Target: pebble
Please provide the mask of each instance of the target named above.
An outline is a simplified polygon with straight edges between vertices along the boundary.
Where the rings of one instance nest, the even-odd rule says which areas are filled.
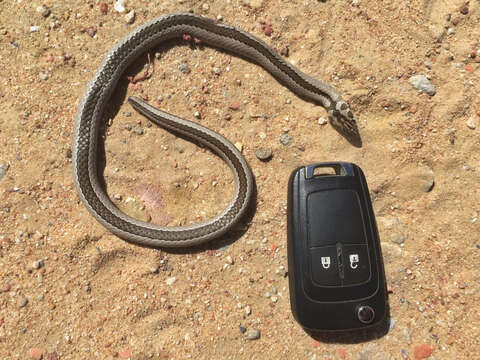
[[[131,117],[132,113],[128,111],[126,111],[122,114],[126,117]]]
[[[397,321],[395,319],[391,318],[390,317],[389,326],[389,332],[391,332],[394,328]]]
[[[28,299],[25,297],[21,296],[18,300],[18,307],[21,308],[25,307],[28,303]]]
[[[255,151],[255,153],[256,157],[260,160],[265,161],[269,160],[272,157],[273,153],[271,148],[260,148]]]
[[[248,340],[255,340],[260,338],[260,331],[258,330],[252,330],[248,332],[246,338]]]
[[[42,72],[42,73],[39,74],[40,79],[45,81],[46,80],[48,79],[48,74]]]
[[[405,236],[401,233],[394,233],[390,235],[390,241],[397,244],[403,244],[405,240]]]
[[[3,163],[0,162],[0,180],[2,180],[2,178],[6,175],[8,168],[8,166]]]
[[[166,280],[166,284],[170,286],[174,284],[176,281],[176,277],[171,277]]]
[[[47,17],[50,15],[50,9],[43,5],[36,7],[36,11],[44,17],[46,18]]]
[[[39,360],[42,359],[43,355],[43,349],[39,348],[31,348],[29,351],[30,357],[35,360]]]
[[[325,118],[321,117],[318,118],[318,123],[319,125],[323,125],[327,124],[327,120]]]
[[[221,74],[221,69],[217,67],[216,66],[213,70],[214,74],[218,76],[219,75]]]
[[[232,104],[231,102],[230,109],[233,110],[238,110],[240,107],[240,103],[238,102],[233,102]]]
[[[125,9],[123,5],[124,4],[124,0],[117,0],[114,5],[114,8],[116,11],[121,13],[125,11]]]
[[[230,255],[229,254],[226,258],[227,263],[231,265],[235,264],[234,263],[234,261]]]
[[[132,10],[125,15],[125,20],[127,24],[133,24],[135,20],[135,15],[136,15],[134,10]]]
[[[432,354],[434,349],[432,346],[426,344],[422,344],[420,345],[416,345],[414,348],[414,355],[413,355],[415,360],[419,360],[424,359],[428,357]]]
[[[124,124],[124,129],[128,130],[126,131],[131,131],[132,129],[132,125],[130,124],[126,124],[125,126]]]
[[[245,327],[240,325],[239,328],[241,333],[244,334],[247,330]]]
[[[178,69],[183,73],[185,74],[189,74],[191,71],[188,65],[185,62],[180,65],[179,65]]]
[[[38,261],[34,261],[31,266],[32,266],[33,269],[37,270],[44,266],[44,264],[43,260],[36,260]]]
[[[142,135],[144,134],[144,130],[139,126],[136,126],[135,130],[134,130],[137,135]]]
[[[195,111],[194,113],[194,117],[198,118],[199,120],[201,117],[201,115],[199,111]]]
[[[234,144],[237,149],[241,152],[242,152],[243,148],[243,144],[239,142],[237,142]]]
[[[205,2],[202,6],[202,10],[207,12],[210,8],[210,6],[206,3]]]
[[[466,122],[466,126],[470,129],[474,130],[476,127],[476,122],[474,118],[475,117],[470,117]],[[1,178],[1,174],[0,176]]]
[[[2,292],[7,292],[11,290],[11,284],[8,282],[4,283],[4,284],[1,289]]]
[[[159,266],[155,265],[153,265],[149,267],[149,269],[150,273],[155,274],[159,272]]]
[[[252,311],[250,306],[246,306],[245,309],[245,313],[247,316],[251,315]]]
[[[280,136],[280,141],[282,145],[286,146],[290,145],[293,139],[294,138],[290,135],[288,134],[284,134]]]
[[[37,32],[39,30],[39,26],[30,26],[30,32]]]
[[[105,2],[101,2],[99,5],[99,8],[102,14],[105,15],[107,14],[108,10],[108,6]]]
[[[435,95],[435,90],[434,86],[433,86],[425,75],[413,75],[408,80],[411,85],[416,89],[422,92],[426,92],[427,94],[431,96]]]

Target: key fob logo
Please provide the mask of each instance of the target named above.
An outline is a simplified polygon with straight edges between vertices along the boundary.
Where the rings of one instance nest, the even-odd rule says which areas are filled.
[[[357,254],[350,254],[349,257],[350,262],[350,266],[352,269],[356,269],[358,266],[359,259],[359,255]]]
[[[321,257],[321,262],[324,269],[328,269],[329,268],[331,263],[330,258],[331,257]]]

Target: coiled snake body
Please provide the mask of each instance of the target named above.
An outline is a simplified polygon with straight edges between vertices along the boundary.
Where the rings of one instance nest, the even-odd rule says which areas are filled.
[[[152,121],[165,128],[195,140],[209,147],[228,163],[234,174],[235,180],[235,190],[233,198],[225,210],[214,218],[199,224],[179,227],[163,227],[134,219],[121,212],[110,199],[100,181],[97,166],[97,152],[99,133],[106,105],[125,69],[142,53],[166,41],[177,38],[181,39],[184,34],[200,39],[204,44],[227,51],[248,59],[264,68],[279,81],[297,95],[307,100],[320,104],[327,109],[329,119],[333,125],[348,136],[358,137],[358,130],[352,112],[335,89],[326,84],[303,73],[282,59],[277,53],[261,40],[248,33],[226,25],[215,23],[211,20],[189,13],[166,15],[153,20],[136,29],[112,48],[106,56],[84,94],[76,116],[73,152],[73,166],[75,183],[79,196],[91,214],[110,231],[125,240],[139,245],[158,248],[165,247],[183,247],[197,245],[218,237],[233,227],[245,213],[251,197],[253,185],[252,173],[244,157],[227,139],[211,130],[194,123],[156,109],[138,98],[130,97],[129,101],[134,108]]]

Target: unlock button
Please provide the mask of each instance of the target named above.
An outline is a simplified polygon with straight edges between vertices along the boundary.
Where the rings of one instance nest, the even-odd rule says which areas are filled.
[[[326,247],[310,248],[311,271],[312,279],[317,285],[324,286],[341,286],[341,280],[339,275],[338,258],[336,246],[324,246]]]
[[[344,263],[344,285],[350,285],[359,284],[368,281],[370,277],[370,263],[369,261],[367,245],[343,245]]]

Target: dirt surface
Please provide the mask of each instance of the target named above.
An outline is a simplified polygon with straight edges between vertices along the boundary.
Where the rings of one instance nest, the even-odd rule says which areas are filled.
[[[210,1],[126,1],[123,14],[114,10],[114,1],[44,1],[0,0],[0,359],[127,359],[423,359],[479,359],[479,284],[480,140],[480,2],[451,0],[398,1],[391,0],[313,1],[234,0]],[[105,181],[115,202],[128,214],[160,224],[176,225],[202,221],[220,212],[233,195],[233,177],[224,162],[210,152],[150,124],[127,104],[125,96],[138,95],[160,108],[210,127],[240,146],[256,177],[257,195],[254,213],[224,240],[201,249],[180,252],[145,249],[125,243],[98,224],[79,200],[72,179],[71,152],[73,120],[81,96],[107,51],[134,28],[159,15],[188,10],[246,29],[289,57],[302,70],[335,86],[350,104],[358,121],[364,146],[354,147],[320,118],[326,118],[326,110],[297,98],[256,65],[209,48],[191,47],[181,42],[153,51],[153,76],[132,86],[125,77],[113,100],[122,106],[113,106],[105,141]],[[299,165],[331,160],[351,161],[361,166],[368,180],[382,241],[392,319],[387,335],[368,341],[325,342],[311,337],[295,321],[290,313],[286,247],[286,192],[289,173]],[[419,93],[408,80],[414,75],[428,76],[436,94]],[[127,74],[141,76],[148,57],[144,54]],[[262,163],[254,154],[260,147],[273,150],[272,160]],[[285,132],[293,138],[288,146],[279,141]],[[127,24],[125,15],[134,9],[133,24]]]

